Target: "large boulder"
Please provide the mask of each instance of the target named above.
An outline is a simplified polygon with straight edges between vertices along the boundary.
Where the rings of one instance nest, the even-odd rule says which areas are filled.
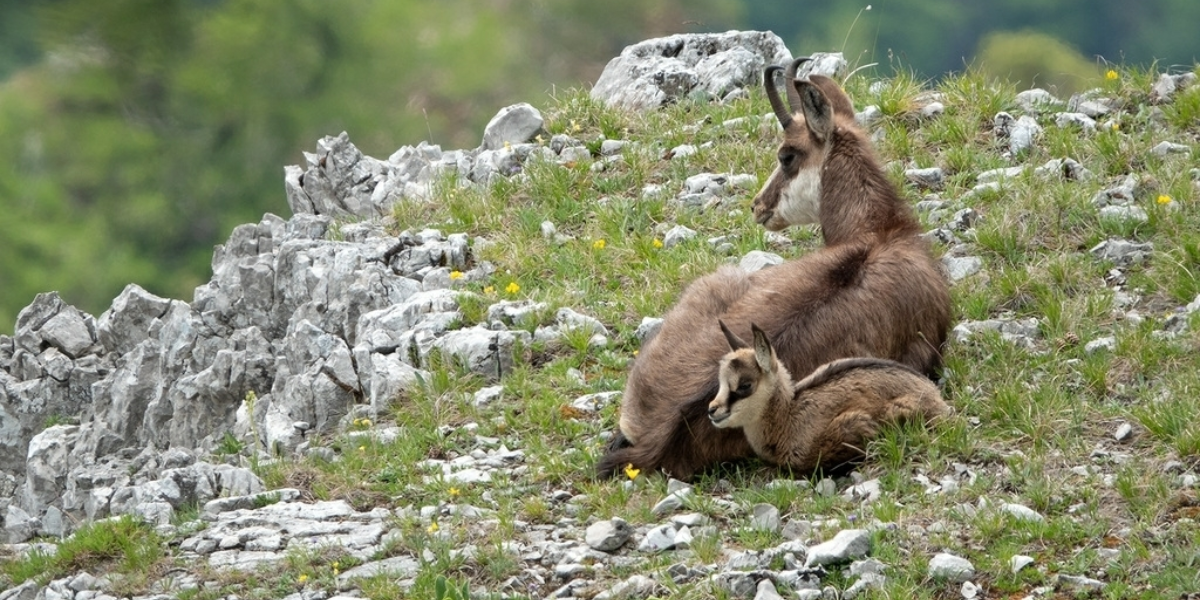
[[[761,83],[763,70],[767,65],[784,64],[791,60],[791,54],[781,39],[772,32],[746,31],[732,31],[724,33],[682,34],[648,40],[626,47],[619,56],[609,62],[591,92],[592,97],[611,105],[634,110],[654,109],[697,93],[720,100],[735,91]]]

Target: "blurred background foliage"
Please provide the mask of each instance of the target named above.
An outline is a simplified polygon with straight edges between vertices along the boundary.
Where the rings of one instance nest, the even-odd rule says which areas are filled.
[[[193,288],[209,279],[212,249],[238,224],[257,221],[265,211],[288,216],[282,183],[282,166],[299,163],[320,137],[345,130],[365,153],[384,158],[401,146],[428,140],[449,149],[478,147],[483,126],[500,107],[523,100],[542,106],[555,89],[589,86],[624,46],[651,37],[683,32],[762,29],[777,32],[795,53],[841,50],[854,66],[872,65],[883,75],[906,69],[926,78],[971,67],[1024,86],[1048,86],[1061,95],[1091,86],[1107,62],[1165,69],[1194,63],[1200,2],[1189,0],[1003,0],[885,0],[872,5],[836,0],[555,0],[329,1],[313,0],[6,0],[0,4],[0,145],[8,159],[0,162],[0,333],[11,333],[16,315],[38,292],[56,290],[69,302],[98,316],[127,283],[136,283],[159,295],[190,300]]]

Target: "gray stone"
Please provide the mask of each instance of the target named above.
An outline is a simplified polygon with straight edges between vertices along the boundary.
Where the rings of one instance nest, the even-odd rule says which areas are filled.
[[[782,600],[782,595],[781,597],[770,579],[762,579],[758,584],[754,600]]]
[[[773,505],[765,503],[760,503],[752,506],[750,523],[752,528],[772,533],[778,532],[781,528],[781,519],[779,509]]]
[[[929,561],[928,572],[930,578],[940,580],[946,580],[958,583],[970,580],[975,576],[975,570],[972,564],[966,559],[947,553],[938,553]]]
[[[1032,509],[1020,504],[1012,503],[1005,503],[1000,506],[1002,511],[1021,521],[1032,522],[1045,522],[1044,516]]]
[[[1031,565],[1036,561],[1033,557],[1022,555],[1015,555],[1010,558],[1009,562],[1010,570],[1014,575],[1026,567]]]
[[[1034,174],[1038,176],[1049,177],[1054,176],[1065,180],[1076,181],[1090,181],[1094,179],[1095,175],[1081,164],[1073,159],[1069,158],[1051,159],[1041,166],[1034,169]]]
[[[1112,351],[1116,348],[1116,338],[1111,336],[1106,336],[1089,341],[1084,347],[1085,354],[1096,354],[1096,353]]]
[[[674,548],[676,530],[674,526],[670,524],[666,524],[655,527],[648,531],[638,546],[639,552],[654,553],[662,552]]]
[[[585,534],[585,541],[589,547],[602,552],[614,552],[626,543],[633,534],[633,529],[625,520],[618,518],[613,518],[605,521],[598,521],[587,528]]]
[[[869,531],[862,529],[842,530],[830,540],[809,548],[806,558],[805,567],[823,566],[849,562],[867,555],[871,548],[871,535]]]
[[[591,414],[597,413],[605,407],[614,403],[621,397],[622,392],[615,391],[603,392],[584,395],[577,398],[571,402],[571,406],[576,409]]]
[[[1041,134],[1042,129],[1035,119],[1026,115],[1015,118],[1007,112],[1000,112],[993,118],[993,124],[996,135],[1008,138],[1010,152],[1017,154],[1032,146],[1034,141]]]
[[[1084,576],[1077,576],[1065,574],[1057,574],[1057,581],[1060,586],[1069,587],[1078,590],[1102,590],[1107,586],[1104,582]]]
[[[1061,128],[1072,126],[1076,126],[1086,131],[1094,131],[1096,128],[1096,123],[1093,118],[1085,114],[1077,112],[1060,112],[1055,114],[1055,125]]]
[[[1163,158],[1172,154],[1190,154],[1191,150],[1191,146],[1167,141],[1163,141],[1153,147],[1149,152],[1156,157]]]
[[[1139,264],[1146,264],[1154,250],[1154,245],[1149,242],[1141,245],[1134,241],[1111,239],[1100,242],[1089,251],[1094,257],[1104,260],[1110,260],[1118,266],[1127,266]]]
[[[853,501],[858,500],[872,502],[879,499],[882,493],[881,485],[879,479],[871,479],[849,486],[843,491],[842,495],[845,499]]]
[[[38,596],[39,592],[42,588],[34,580],[30,580],[18,586],[4,591],[0,591],[0,600],[35,600]]]
[[[80,427],[72,425],[56,425],[46,429],[32,438],[29,443],[25,475],[25,484],[22,491],[21,504],[31,515],[41,515],[44,510],[62,496],[66,486],[66,475],[70,468],[69,460],[79,437]]]
[[[421,345],[420,352],[423,362],[427,359],[429,349],[434,349],[461,362],[467,368],[492,380],[498,380],[504,375],[512,371],[514,364],[514,350],[518,342],[527,343],[531,337],[526,331],[494,331],[481,327],[470,328],[446,332],[443,336],[435,338],[426,346]]]
[[[696,231],[681,225],[677,225],[672,228],[664,235],[663,248],[671,248],[685,241],[692,239],[697,235]]]
[[[635,336],[640,341],[644,343],[656,334],[661,327],[664,319],[657,317],[644,317],[635,332]]]
[[[683,34],[648,40],[627,47],[607,65],[591,91],[592,97],[609,105],[636,110],[652,109],[690,97],[723,98],[734,90],[760,84],[764,67],[771,64],[783,64],[790,59],[790,54],[780,38],[771,32],[732,32],[708,34]]]
[[[1046,90],[1039,88],[1035,88],[1019,92],[1016,96],[1016,101],[1026,113],[1034,114],[1049,111],[1063,104],[1062,101]]]
[[[120,355],[130,352],[136,346],[149,338],[152,323],[164,315],[172,301],[154,295],[135,284],[129,284],[114,300],[110,308],[100,315],[97,324],[97,338],[107,351]]]
[[[219,498],[214,499],[205,503],[201,511],[201,517],[210,520],[214,520],[222,513],[238,510],[251,509],[256,508],[263,504],[268,504],[278,502],[292,502],[300,498],[300,491],[289,488],[280,489],[247,495]]]
[[[1033,344],[1033,340],[1040,337],[1039,325],[1036,318],[1030,317],[1023,319],[992,319],[981,321],[965,321],[955,326],[951,332],[955,339],[960,342],[967,340],[973,335],[980,332],[993,331],[999,333],[1001,338],[1025,347],[1029,347]]]
[[[607,156],[620,154],[629,142],[622,140],[610,140],[606,139],[601,144],[600,152],[602,156]]]
[[[886,584],[886,577],[880,574],[868,573],[863,575],[846,589],[841,596],[843,600],[852,600],[859,597],[866,591],[882,589]]]
[[[1192,72],[1187,72],[1173,75],[1165,73],[1161,74],[1159,78],[1152,87],[1149,100],[1153,103],[1164,103],[1172,101],[1177,91],[1185,88],[1195,83],[1196,79],[1196,74]]]
[[[485,128],[483,137],[482,148],[486,150],[502,150],[506,144],[518,144],[526,142],[534,137],[542,130],[544,122],[540,111],[525,102],[502,108],[489,122]]]
[[[477,407],[484,407],[492,404],[496,401],[500,399],[503,391],[503,386],[487,386],[476,391],[473,397],[473,404]]]
[[[352,589],[352,583],[358,579],[365,579],[384,575],[390,578],[403,579],[415,577],[419,573],[420,565],[416,558],[408,556],[396,556],[389,558],[368,562],[348,570],[338,575],[337,580],[338,588],[342,590]]]
[[[40,520],[32,516],[15,504],[9,504],[6,509],[4,524],[6,543],[13,544],[24,542],[32,538],[41,528]]]
[[[906,179],[922,188],[929,189],[941,189],[944,183],[944,173],[942,169],[938,167],[933,167],[929,168],[916,168],[904,170]]]
[[[652,597],[659,588],[658,584],[652,579],[644,575],[633,575],[613,586],[607,591],[595,596],[594,600],[620,600],[624,599],[639,600]]]
[[[734,598],[751,598],[757,593],[758,587],[757,582],[763,579],[762,574],[755,572],[723,571],[713,575],[713,585]]]
[[[657,516],[662,516],[683,508],[684,504],[684,499],[687,493],[670,493],[657,503],[652,509],[652,513]]]
[[[1135,200],[1140,183],[1138,177],[1134,175],[1129,175],[1119,185],[1103,189],[1092,197],[1091,202],[1094,206],[1100,207],[1113,206],[1124,206],[1132,204]]]
[[[993,169],[981,172],[976,177],[976,181],[980,183],[985,183],[997,181],[1002,182],[1019,177],[1029,169],[1025,166],[1010,167]]]
[[[1100,219],[1110,219],[1120,221],[1128,221],[1141,223],[1145,223],[1149,221],[1149,217],[1145,210],[1139,207],[1133,206],[1106,206],[1100,209],[1099,213]]]
[[[754,250],[749,252],[740,260],[739,265],[746,272],[751,273],[773,266],[784,263],[783,257],[773,253],[758,250]]]
[[[1121,422],[1114,433],[1114,438],[1118,441],[1126,441],[1132,438],[1133,432],[1133,426],[1128,422]]]
[[[964,257],[944,256],[941,260],[947,275],[953,283],[980,272],[983,266],[983,262],[981,257],[973,256]]]
[[[1097,97],[1094,90],[1080,94],[1076,94],[1069,99],[1067,109],[1079,112],[1093,118],[1104,116],[1112,111],[1112,107],[1116,102],[1110,99]]]
[[[559,309],[556,313],[556,322],[561,330],[567,332],[575,332],[582,331],[592,334],[609,335],[609,331],[602,322],[593,317],[581,314],[569,308],[564,307]]]

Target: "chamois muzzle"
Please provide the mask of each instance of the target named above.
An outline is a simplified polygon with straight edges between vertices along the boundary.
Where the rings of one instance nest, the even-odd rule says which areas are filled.
[[[708,408],[708,414],[711,422],[715,425],[719,427],[721,422],[722,422],[729,418],[730,412],[727,410],[722,413],[720,409],[724,406],[713,401]]]

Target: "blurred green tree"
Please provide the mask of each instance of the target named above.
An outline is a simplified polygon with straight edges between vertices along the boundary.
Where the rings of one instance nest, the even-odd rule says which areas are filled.
[[[212,250],[238,224],[257,221],[264,212],[288,213],[282,186],[282,166],[298,163],[321,136],[347,131],[364,152],[385,158],[400,146],[426,140],[461,149],[479,146],[483,125],[504,105],[521,101],[539,102],[553,85],[589,85],[624,44],[657,34],[736,26],[738,0],[619,0],[602,4],[563,0],[520,3],[504,0],[386,1],[343,3],[305,0],[49,0],[0,9],[0,15],[26,15],[35,28],[25,38],[40,41],[42,59],[0,84],[0,141],[16,158],[0,166],[0,330],[10,332],[17,312],[39,292],[55,290],[84,310],[97,315],[131,281],[161,296],[190,299],[194,287],[209,279]],[[0,58],[18,55],[0,44]]]
[[[1012,83],[1020,90],[1035,87],[1048,88],[1062,99],[1078,91],[1093,87],[1099,82],[1100,70],[1096,64],[1065,43],[1049,35],[1033,31],[1016,32],[994,32],[987,35],[980,43],[976,58],[978,69],[992,77]]]

